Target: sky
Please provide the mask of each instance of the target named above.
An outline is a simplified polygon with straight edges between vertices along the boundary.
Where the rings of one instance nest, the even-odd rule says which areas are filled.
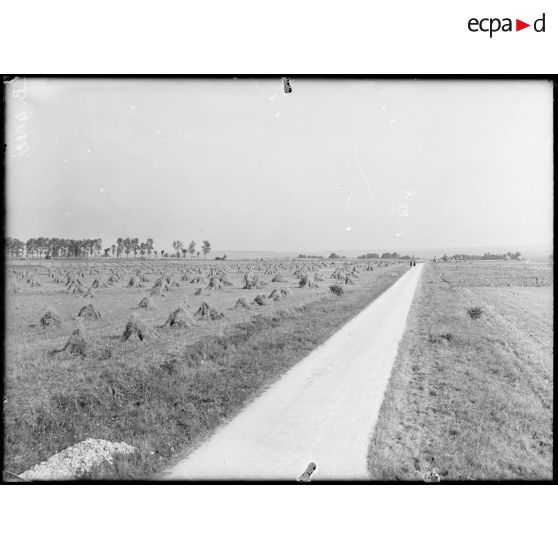
[[[173,240],[196,241],[209,240],[214,250],[251,250],[307,252],[330,250],[400,251],[406,247],[421,248],[450,246],[552,246],[553,169],[552,162],[552,85],[545,81],[294,79],[292,93],[285,95],[281,79],[44,79],[28,78],[9,83],[6,90],[6,185],[7,235],[25,240],[31,237],[102,238],[107,248],[119,237],[154,238],[155,249],[171,250]]]

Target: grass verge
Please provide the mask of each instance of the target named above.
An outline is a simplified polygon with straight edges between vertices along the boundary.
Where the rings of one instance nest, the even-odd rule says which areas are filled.
[[[552,287],[483,287],[495,280],[480,267],[469,270],[475,286],[464,284],[460,268],[446,267],[442,274],[436,266],[429,265],[425,269],[412,307],[370,448],[369,463],[372,478],[380,480],[420,480],[437,468],[441,480],[531,480],[552,478],[553,363],[552,314]],[[493,272],[500,281],[506,281],[502,268]],[[470,308],[484,309],[470,316]]]

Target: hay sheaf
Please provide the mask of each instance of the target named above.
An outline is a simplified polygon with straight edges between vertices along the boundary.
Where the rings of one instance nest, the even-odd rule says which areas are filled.
[[[224,314],[216,309],[204,301],[194,315],[196,317],[199,319],[210,320],[216,320],[224,318]]]
[[[137,288],[141,288],[141,282],[138,276],[135,275],[131,277],[127,285],[127,287]]]
[[[312,277],[308,274],[303,274],[300,279],[299,282],[299,288],[314,288],[319,286],[315,281],[313,277]]]
[[[193,326],[194,322],[183,307],[179,307],[170,314],[165,323],[162,327],[179,328],[189,328]]]
[[[265,298],[261,295],[257,295],[254,299],[252,303],[253,305],[257,305],[262,306],[267,304]]]
[[[151,336],[152,332],[150,328],[134,313],[129,319],[125,327],[123,335],[123,341],[138,340],[143,341],[147,338]]]
[[[86,356],[88,351],[89,345],[84,336],[82,327],[80,326],[73,331],[64,347],[60,348],[62,349],[52,351],[51,354],[66,352],[69,354],[84,357]]]
[[[221,283],[220,278],[216,276],[212,276],[206,289],[211,290],[220,290],[222,287]]]
[[[146,309],[153,309],[157,308],[157,306],[154,301],[151,297],[147,296],[147,297],[142,298],[138,304],[139,308]]]
[[[160,288],[161,290],[168,291],[169,289],[169,282],[163,277],[158,277],[154,283],[153,288]]]
[[[81,282],[79,281],[73,281],[68,284],[67,291],[69,294],[83,295],[86,291]]]
[[[234,308],[241,308],[248,309],[249,307],[249,305],[247,301],[244,297],[240,297],[236,302],[234,306]]]
[[[266,283],[260,278],[258,274],[253,274],[248,272],[243,276],[242,283],[242,289],[262,288]]]
[[[91,286],[93,288],[108,288],[109,286],[108,282],[107,281],[103,276],[98,276],[100,277],[95,278]]]
[[[65,282],[68,287],[72,284],[84,285],[79,277],[79,276],[74,273],[68,273],[66,277],[66,281]]]
[[[101,318],[101,314],[99,310],[95,308],[94,304],[87,304],[81,308],[78,314],[78,317],[93,320],[97,320]]]
[[[276,301],[282,298],[290,295],[289,291],[286,287],[282,287],[278,289],[277,288],[272,290],[268,297],[269,298]]]
[[[47,310],[40,320],[40,324],[44,327],[56,327],[62,323],[62,319],[56,311],[52,310]]]

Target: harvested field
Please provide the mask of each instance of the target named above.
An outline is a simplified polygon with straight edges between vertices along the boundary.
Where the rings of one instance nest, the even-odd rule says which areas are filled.
[[[372,442],[369,456],[372,479],[422,481],[436,475],[441,480],[535,480],[552,478],[553,362],[553,318],[552,265],[547,262],[503,262],[447,263],[427,266],[413,304]],[[543,278],[544,286],[537,287],[534,277]]]
[[[356,264],[361,272],[354,285],[344,285],[344,297],[333,296],[328,288],[298,288],[301,275],[318,273],[329,278],[337,268],[343,278],[349,271],[348,263],[252,262],[145,262],[134,261],[103,264],[90,262],[75,264],[17,262],[7,270],[31,270],[42,286],[8,296],[6,338],[5,469],[17,475],[71,445],[88,438],[125,442],[139,449],[133,456],[122,456],[90,473],[90,478],[147,478],[159,471],[177,453],[207,435],[346,322],[409,269],[405,264],[395,264],[366,273],[363,264]],[[75,318],[85,302],[82,297],[66,293],[66,281],[87,290],[98,277],[107,277],[106,286],[95,289],[95,309],[103,318],[87,321],[87,331],[83,336]],[[139,301],[149,296],[158,279],[168,277],[178,285],[163,291],[149,311],[138,307]],[[55,328],[40,327],[40,319],[48,309],[56,309],[62,322]],[[205,304],[223,314],[222,319],[196,319],[195,312]],[[211,276],[227,277],[218,290],[207,290]],[[279,290],[271,300],[272,277],[279,275],[286,281],[272,284]],[[134,341],[125,342],[122,336],[132,315],[136,314],[128,329]],[[141,277],[140,287],[128,288],[131,277]],[[141,341],[137,335],[138,323],[148,332]],[[247,273],[250,279],[250,292],[242,288]],[[180,281],[186,275],[200,278],[197,282]],[[259,295],[266,305],[250,304]],[[243,296],[247,304],[240,308],[235,303]]]

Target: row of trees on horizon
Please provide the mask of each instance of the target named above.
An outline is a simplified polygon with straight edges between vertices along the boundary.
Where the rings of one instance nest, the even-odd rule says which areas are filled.
[[[146,255],[151,258],[152,254],[156,257],[185,257],[188,253],[192,259],[196,254],[199,259],[200,252],[196,247],[196,241],[191,241],[186,248],[182,241],[176,240],[171,244],[176,252],[169,252],[155,249],[153,239],[149,238],[144,242],[140,242],[139,238],[118,238],[114,244],[107,248],[103,248],[103,239],[67,239],[42,237],[29,239],[25,242],[17,238],[7,237],[5,241],[5,249],[8,257],[21,257],[25,256],[38,259],[73,258],[102,257],[113,257],[120,258],[124,256],[128,259],[132,253],[133,257],[140,255],[143,259]],[[211,249],[209,240],[204,240],[201,244],[201,250],[206,258]]]
[[[357,259],[407,259],[405,260],[411,259],[415,259],[415,256],[404,255],[403,257],[396,252],[385,252],[381,254],[381,256],[377,253],[368,253],[357,257]]]
[[[17,238],[7,237],[5,241],[6,254],[10,257],[27,257],[40,259],[101,257],[108,258],[136,257],[141,256],[167,258],[171,257],[186,258],[189,253],[191,259],[203,253],[205,259],[211,250],[211,245],[209,241],[205,240],[201,242],[201,253],[194,240],[187,245],[182,241],[175,239],[172,243],[173,252],[155,249],[153,239],[149,238],[144,242],[140,242],[139,238],[119,238],[110,247],[104,248],[102,239],[67,239],[42,237],[29,239],[25,242]],[[502,254],[496,254],[486,253],[482,255],[458,254],[451,256],[445,254],[439,259],[444,261],[453,260],[519,260],[522,255],[519,251]],[[385,252],[380,255],[376,253],[369,253],[358,256],[358,259],[414,259],[416,256],[402,256],[395,252]],[[299,254],[298,259],[327,259],[323,256]],[[328,259],[340,259],[345,258],[335,253],[331,253]]]
[[[396,252],[384,252],[381,256],[377,253],[369,253],[358,256],[357,255],[357,259],[403,259],[407,260],[411,259],[415,259],[415,256],[408,256],[410,255],[401,256]],[[303,259],[326,259],[325,256],[317,255],[313,255],[299,254],[296,258]],[[334,251],[326,258],[329,259],[347,259],[347,256],[338,255]]]
[[[456,254],[450,257],[445,254],[440,258],[442,261],[455,260],[519,260],[521,256],[521,252],[517,251],[513,253],[509,252],[502,254],[492,254],[488,252],[482,255],[460,254]]]
[[[496,254],[486,253],[482,255],[460,254],[456,254],[452,256],[445,254],[440,258],[441,261],[460,260],[519,260],[521,256],[520,252],[517,251],[513,253],[511,251],[504,254]],[[376,253],[368,253],[357,257],[357,259],[415,259],[415,255],[409,256],[410,255],[401,256],[396,252],[391,253],[387,252],[380,255]]]

